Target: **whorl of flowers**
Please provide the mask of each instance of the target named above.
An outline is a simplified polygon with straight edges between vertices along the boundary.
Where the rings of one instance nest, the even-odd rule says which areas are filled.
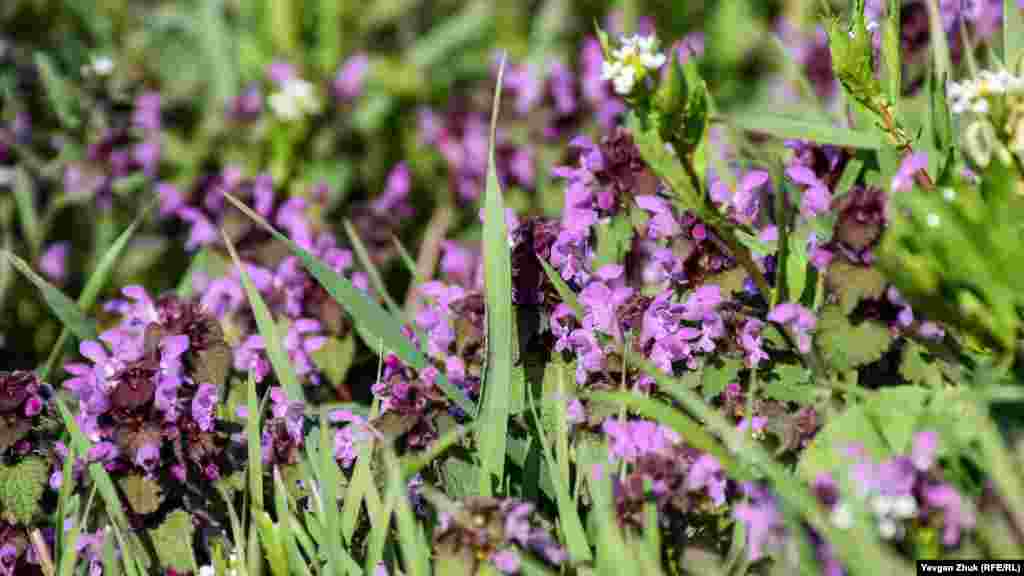
[[[121,291],[127,299],[111,301],[107,308],[122,315],[118,326],[100,334],[99,341],[83,341],[78,350],[89,362],[68,363],[64,368],[71,376],[63,386],[79,399],[78,424],[92,443],[89,458],[101,462],[110,470],[167,471],[181,482],[189,478],[218,479],[225,464],[222,439],[217,433],[216,408],[221,397],[230,361],[230,353],[217,320],[197,304],[169,294],[154,301],[140,286],[129,286]]]

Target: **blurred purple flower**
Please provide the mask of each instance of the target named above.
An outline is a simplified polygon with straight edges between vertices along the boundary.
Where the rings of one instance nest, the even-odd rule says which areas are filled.
[[[811,311],[798,304],[792,303],[782,303],[773,308],[766,318],[770,321],[790,327],[795,331],[797,339],[797,347],[801,353],[807,354],[810,350],[811,340],[808,332],[816,327],[816,319]]]
[[[348,58],[339,70],[332,83],[332,87],[336,98],[345,101],[355,100],[362,93],[369,70],[369,59],[366,53],[358,53]]]
[[[912,189],[914,185],[914,176],[920,171],[927,169],[928,163],[927,153],[923,152],[915,152],[904,157],[896,174],[893,178],[891,184],[892,193],[908,191]]]
[[[40,258],[39,265],[40,271],[54,283],[61,284],[65,281],[67,274],[67,270],[66,266],[70,243],[66,242],[57,242],[50,245],[44,252]]]

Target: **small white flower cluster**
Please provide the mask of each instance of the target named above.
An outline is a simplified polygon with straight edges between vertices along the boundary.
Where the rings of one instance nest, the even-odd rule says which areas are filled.
[[[984,115],[988,113],[990,109],[989,97],[1024,93],[1024,78],[1016,76],[1005,70],[1001,70],[997,72],[983,71],[978,74],[977,78],[966,80],[960,83],[952,82],[948,85],[947,93],[950,103],[950,109],[953,114],[961,114],[968,112]]]
[[[902,538],[904,529],[902,522],[916,517],[918,513],[918,506],[914,497],[908,494],[897,496],[888,496],[879,494],[872,498],[871,503],[872,510],[878,519],[878,525],[881,536],[885,539]]]
[[[293,78],[286,81],[281,90],[270,95],[268,99],[268,103],[271,110],[277,117],[288,122],[298,120],[307,115],[313,115],[319,112],[321,108],[321,103],[313,84],[300,78]]]
[[[108,56],[98,56],[93,58],[91,62],[81,67],[81,72],[83,76],[91,76],[104,77],[108,76],[113,72],[114,66],[114,61]]]
[[[657,51],[657,42],[655,36],[624,36],[621,41],[620,47],[612,51],[610,61],[604,61],[602,68],[602,80],[612,81],[615,92],[620,95],[627,95],[632,92],[637,82],[643,79],[647,72],[661,68],[666,63],[666,56],[662,53]]]

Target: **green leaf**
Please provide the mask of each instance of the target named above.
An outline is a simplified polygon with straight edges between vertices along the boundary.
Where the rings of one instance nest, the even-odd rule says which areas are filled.
[[[344,338],[329,337],[324,345],[310,355],[313,362],[322,373],[326,376],[327,380],[333,387],[337,387],[344,383],[353,361],[356,349],[354,336],[350,333]]]
[[[365,246],[354,227],[347,218],[344,222],[344,228],[352,244],[354,251],[359,262],[366,272],[373,288],[377,293],[381,295],[392,315],[397,318],[402,316],[402,311],[390,295],[378,269],[374,264]]]
[[[17,210],[17,217],[26,239],[32,249],[33,254],[39,253],[43,240],[38,211],[35,206],[35,193],[32,180],[24,167],[15,167],[14,170],[12,190]]]
[[[918,427],[918,423],[932,394],[929,390],[915,386],[895,386],[881,389],[869,399],[865,406],[892,453],[900,454],[909,452],[913,435]]]
[[[813,481],[821,472],[834,473],[841,471],[845,472],[852,463],[848,450],[854,444],[862,445],[868,456],[878,461],[890,455],[886,441],[873,424],[865,407],[858,404],[849,406],[843,413],[828,422],[824,428],[818,433],[804,451],[798,464],[797,471],[800,477],[807,481]]]
[[[199,38],[204,62],[209,68],[207,78],[207,106],[209,110],[218,112],[237,94],[238,80],[238,63],[231,58],[235,52],[231,47],[230,41],[234,36],[229,30],[224,13],[224,0],[209,0],[198,4],[199,8],[194,20],[198,27]]]
[[[441,64],[451,57],[460,47],[482,36],[489,27],[494,25],[493,16],[493,6],[488,2],[478,2],[467,3],[460,13],[444,21],[414,43],[405,58],[419,68],[429,68]]]
[[[930,40],[933,57],[933,64],[936,75],[940,80],[941,86],[945,86],[948,81],[952,79],[952,64],[949,47],[939,5],[937,0],[926,0],[929,20]]]
[[[263,340],[268,358],[279,383],[283,388],[290,401],[304,401],[304,393],[293,368],[290,363],[288,355],[283,346],[284,336],[255,285],[253,284],[245,267],[239,258],[233,244],[227,234],[222,229],[222,236],[231,257],[239,273],[256,322],[258,331]]]
[[[809,120],[780,116],[769,111],[759,110],[727,115],[721,118],[727,123],[748,131],[766,134],[781,139],[795,139],[812,141],[816,143],[855,148],[877,150],[883,147],[883,140],[875,133],[840,127]]]
[[[32,269],[26,262],[13,253],[4,251],[3,253],[15,268],[25,276],[41,293],[45,301],[64,326],[80,339],[84,340],[96,338],[96,330],[95,323],[84,315],[76,303],[65,296],[62,292],[36,273]]]
[[[907,341],[903,347],[899,373],[904,379],[913,384],[934,388],[942,387],[944,381],[943,373],[937,364],[940,360],[934,360],[930,362],[923,357],[926,352],[923,346],[912,341]]]
[[[802,296],[807,284],[809,258],[807,249],[809,230],[802,227],[788,235],[788,248],[786,259],[785,275],[789,300],[799,302]]]
[[[172,568],[180,572],[193,572],[198,570],[193,552],[192,542],[195,529],[191,516],[183,510],[176,510],[170,514],[158,528],[149,532],[156,550],[161,567]]]
[[[77,304],[80,310],[90,310],[95,304],[99,296],[113,273],[122,253],[155,202],[151,200],[135,219],[130,226],[123,231],[109,247],[98,261],[96,266],[78,297]],[[40,373],[40,378],[44,381],[48,379],[64,351],[65,344],[72,332],[67,325],[65,325]]]
[[[879,360],[890,347],[892,337],[887,327],[871,321],[864,321],[857,325],[853,325],[837,306],[826,306],[820,316],[817,328],[816,341],[821,350],[823,356],[830,366],[841,372],[856,368]]]
[[[721,394],[729,384],[736,381],[740,372],[743,368],[742,359],[718,356],[715,360],[707,362],[701,371],[701,387],[704,399],[709,400]]]
[[[784,364],[777,364],[774,368],[772,374],[774,378],[767,379],[759,389],[765,397],[782,402],[791,402],[803,406],[816,405],[828,391],[811,385],[811,372],[800,365]]]
[[[1024,53],[1024,13],[1018,0],[1004,0],[1003,19],[1003,26],[1004,62],[1008,68],[1012,67]],[[1022,71],[1017,71],[1018,75]]]
[[[627,214],[620,214],[605,222],[599,222],[594,228],[596,235],[596,252],[594,256],[593,265],[595,271],[603,266],[622,262],[625,255],[631,246],[633,235],[633,228]]]
[[[883,296],[887,283],[886,279],[877,269],[870,267],[856,266],[843,261],[836,261],[829,266],[827,274],[827,281],[832,292],[837,295],[839,308],[844,315],[848,315],[853,312],[860,302],[867,299],[878,299]]]
[[[556,290],[561,298],[563,303],[567,304],[574,312],[578,320],[582,321],[584,314],[583,308],[578,301],[576,295],[561,277],[559,273],[544,259],[538,255],[538,258],[545,273],[554,286]]]
[[[509,246],[504,204],[495,165],[496,128],[500,102],[504,65],[504,59],[499,69],[492,110],[488,168],[484,204],[485,213],[483,246],[487,313],[487,362],[482,392],[483,400],[481,415],[489,425],[479,429],[479,439],[482,474],[480,478],[480,491],[483,496],[491,496],[492,474],[500,483],[504,476],[508,422],[511,407],[513,332],[513,313],[511,297],[511,255]]]
[[[416,370],[423,370],[429,362],[403,333],[400,322],[362,291],[358,289],[348,280],[334,271],[321,260],[297,245],[270,225],[266,220],[228,193],[224,197],[289,248],[302,261],[304,266],[333,299],[345,308],[359,328],[358,332],[370,348],[380,354],[392,352],[401,360]],[[437,383],[447,396],[466,413],[475,417],[477,408],[460,390],[451,385],[443,373],[438,375]]]
[[[80,125],[80,120],[77,113],[73,108],[76,100],[71,84],[56,70],[50,57],[44,53],[38,51],[34,56],[35,63],[39,71],[48,98],[60,122],[67,128],[74,129]]]

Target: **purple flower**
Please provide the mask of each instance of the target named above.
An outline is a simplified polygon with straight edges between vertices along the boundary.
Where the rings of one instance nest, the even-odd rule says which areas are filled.
[[[716,459],[708,454],[703,454],[690,466],[686,480],[686,488],[690,491],[697,491],[705,488],[708,495],[716,506],[721,506],[726,502],[725,493],[726,481],[722,468]]]
[[[321,330],[320,322],[310,318],[299,318],[290,325],[284,344],[297,376],[311,375],[311,380],[315,383],[319,382],[313,373],[315,368],[309,355],[322,347],[326,343],[327,338],[318,334]]]
[[[58,242],[50,245],[44,252],[40,258],[39,269],[52,281],[59,284],[63,283],[66,278],[67,273],[66,264],[67,257],[70,246],[69,242]]]
[[[505,549],[494,553],[490,557],[491,563],[500,571],[505,574],[515,574],[519,572],[520,566],[520,561],[518,553],[513,549]]]
[[[647,195],[634,197],[638,207],[652,213],[651,218],[648,224],[648,237],[654,240],[662,238],[670,238],[679,234],[681,229],[670,208],[669,204],[665,200],[655,196]]]
[[[816,327],[816,319],[811,311],[798,304],[792,303],[782,303],[773,308],[766,319],[782,325],[791,327],[795,332],[797,339],[797,347],[800,352],[805,354],[810,351],[811,339],[808,332]]]
[[[911,190],[914,185],[914,176],[920,171],[927,169],[928,163],[927,153],[923,152],[915,152],[904,157],[898,170],[891,183],[891,188],[892,192],[902,192]]]
[[[176,213],[185,206],[185,202],[179,190],[173,184],[166,182],[160,182],[156,184],[156,190],[159,198],[160,206],[160,215],[166,217]]]
[[[668,428],[652,422],[643,420],[629,421],[624,422],[614,417],[606,419],[601,428],[610,442],[609,451],[609,462],[617,458],[630,462],[647,455],[668,453],[671,447],[680,441],[678,434]]]
[[[348,58],[339,70],[332,83],[332,87],[335,95],[339,100],[348,101],[355,99],[362,93],[369,68],[369,57],[364,53],[358,53]]]
[[[267,66],[266,73],[269,80],[277,85],[282,86],[287,82],[297,76],[296,68],[290,63],[280,60],[275,60]]]
[[[161,127],[161,120],[160,116],[161,108],[161,97],[160,92],[145,92],[136,97],[134,105],[132,120],[134,126],[139,129],[146,132],[158,132]]]
[[[786,175],[793,181],[806,187],[802,194],[800,210],[802,215],[808,219],[828,211],[831,200],[830,193],[827,186],[817,177],[811,169],[801,165],[791,165],[786,171]]]
[[[784,530],[783,519],[773,499],[766,490],[748,483],[743,485],[744,490],[750,498],[750,502],[741,502],[736,504],[733,509],[733,514],[736,519],[744,523],[747,532],[748,556],[749,561],[756,561],[765,555],[767,549],[777,547],[781,542]]]
[[[204,213],[197,209],[189,206],[184,206],[178,210],[177,214],[183,220],[192,224],[189,235],[184,248],[189,251],[193,251],[199,247],[215,243],[218,239],[219,235],[216,227]]]
[[[134,463],[141,468],[149,472],[158,466],[160,459],[160,448],[158,444],[150,442],[146,442],[135,453]]]
[[[947,546],[955,546],[960,538],[961,531],[972,528],[975,523],[975,517],[968,504],[964,502],[959,493],[948,484],[928,486],[924,491],[924,500],[930,506],[941,509],[943,516],[943,544]]]
[[[765,324],[759,320],[751,318],[744,323],[739,336],[740,344],[746,354],[745,361],[748,368],[757,368],[761,361],[769,359],[769,357],[762,347],[762,340],[760,332]]]
[[[616,309],[627,301],[633,293],[632,289],[627,287],[611,288],[605,282],[593,281],[579,295],[579,302],[584,305],[586,310],[583,322],[584,329],[596,329],[619,340],[621,339],[621,331],[616,314]]]
[[[218,393],[216,385],[208,383],[202,383],[199,387],[192,401],[191,410],[192,418],[203,432],[208,432],[213,430],[215,410],[218,400]]]
[[[261,382],[270,371],[270,367],[269,362],[265,356],[265,346],[261,335],[253,334],[248,336],[233,352],[233,365],[236,370],[246,372],[252,372],[256,382]]]
[[[717,179],[711,184],[710,194],[713,201],[729,206],[736,220],[742,224],[752,225],[758,213],[759,207],[759,195],[757,190],[769,181],[769,174],[762,170],[754,170],[745,174],[738,184],[737,190],[733,193],[722,179]]]
[[[938,450],[938,434],[933,431],[923,431],[915,434],[913,438],[911,458],[915,468],[923,472],[931,468],[935,461],[936,454]]]

